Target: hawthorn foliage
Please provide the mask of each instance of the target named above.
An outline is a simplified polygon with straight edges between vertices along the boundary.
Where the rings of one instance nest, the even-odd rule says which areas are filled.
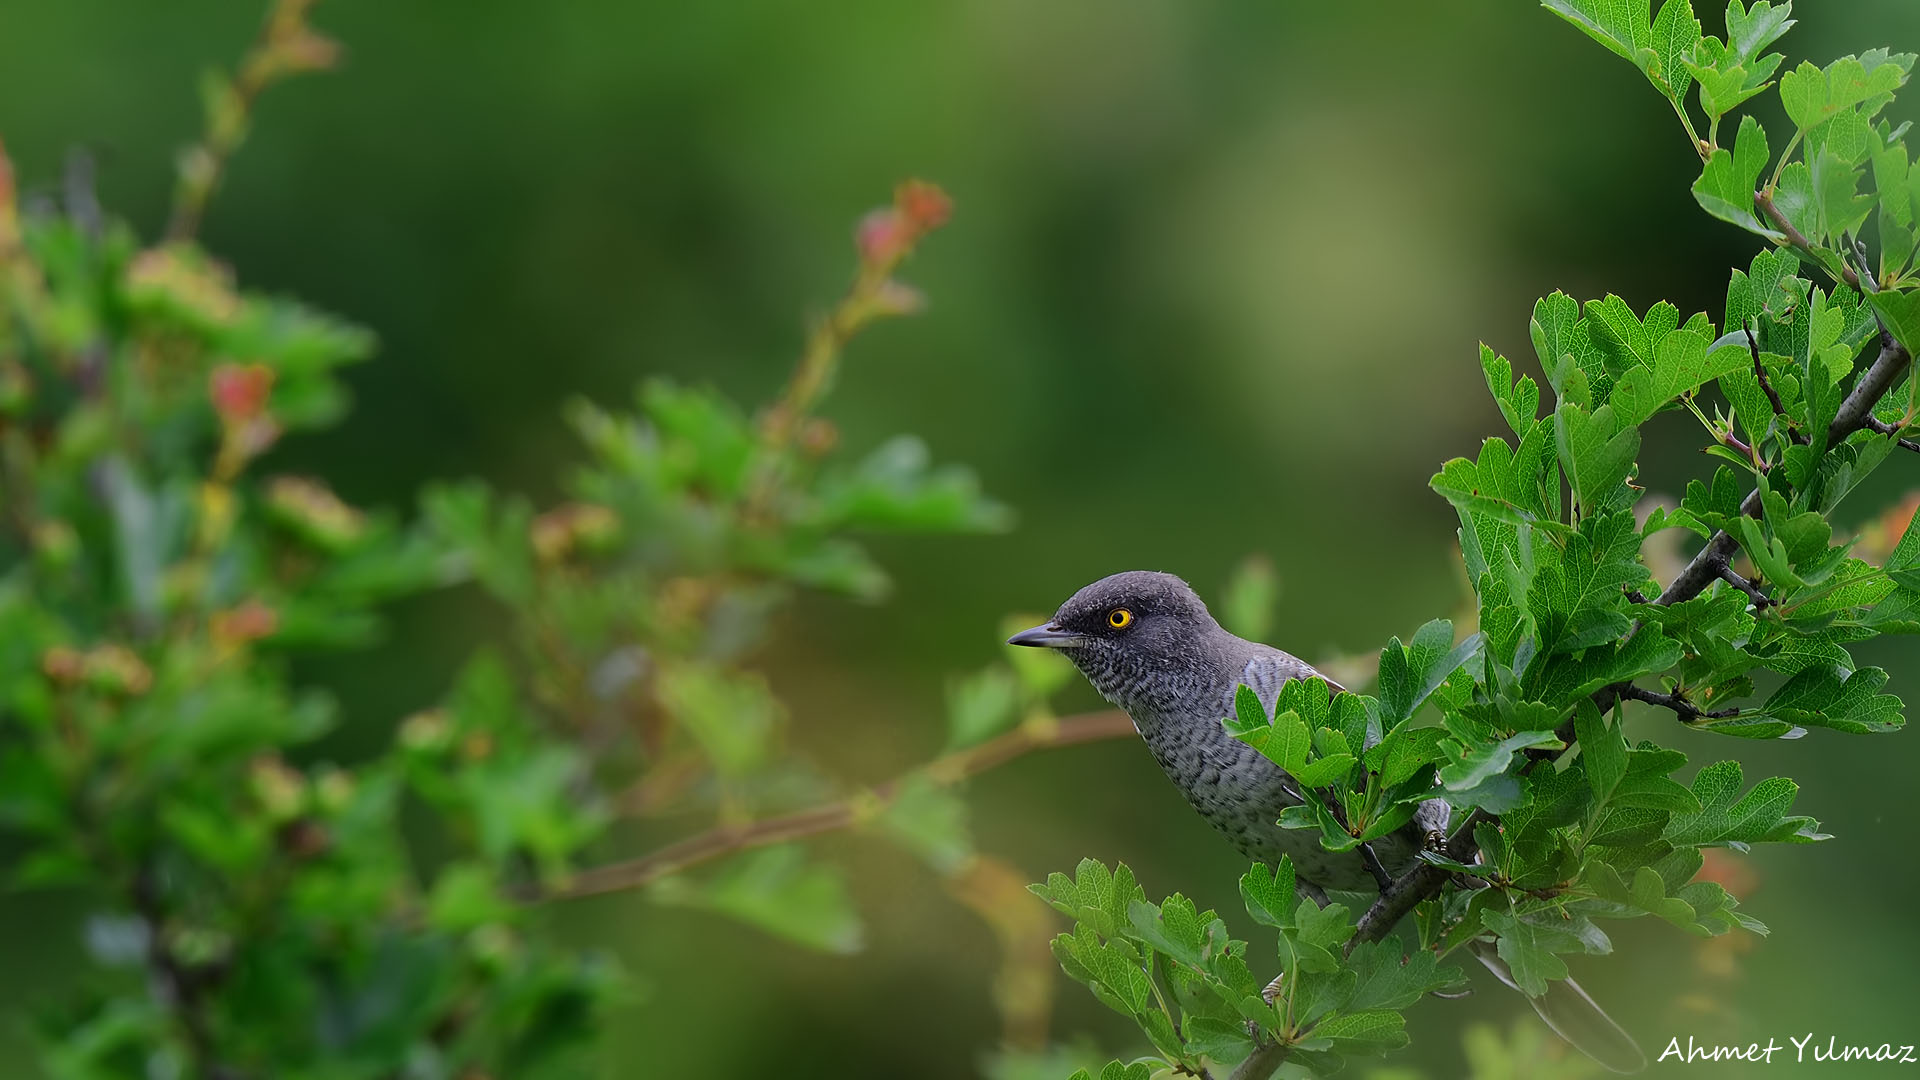
[[[1154,904],[1128,870],[1090,861],[1033,889],[1075,922],[1053,947],[1065,971],[1140,1026],[1155,1056],[1106,1066],[1103,1080],[1234,1067],[1235,1078],[1266,1077],[1282,1066],[1316,1076],[1405,1043],[1402,1010],[1462,977],[1450,960],[1473,941],[1493,941],[1523,992],[1536,997],[1568,972],[1563,956],[1610,952],[1605,921],[1653,916],[1690,935],[1767,932],[1720,884],[1696,879],[1706,848],[1824,841],[1817,820],[1794,812],[1797,786],[1786,777],[1749,782],[1737,759],[1714,760],[1680,783],[1686,753],[1622,735],[1623,706],[1643,702],[1690,728],[1740,739],[1795,739],[1814,727],[1855,734],[1896,731],[1904,722],[1883,670],[1856,665],[1849,647],[1881,635],[1920,633],[1920,521],[1878,553],[1835,534],[1834,510],[1877,467],[1917,449],[1914,350],[1920,347],[1920,172],[1885,112],[1916,58],[1882,49],[1791,69],[1772,47],[1793,24],[1790,4],[1731,0],[1722,37],[1706,34],[1684,0],[1544,0],[1544,5],[1635,66],[1671,104],[1702,164],[1693,193],[1703,209],[1770,242],[1730,279],[1720,319],[1661,303],[1638,313],[1616,295],[1582,302],[1557,291],[1536,304],[1529,327],[1543,384],[1483,345],[1478,368],[1510,431],[1443,465],[1430,486],[1459,512],[1461,557],[1475,596],[1471,632],[1439,619],[1383,649],[1372,696],[1293,682],[1269,713],[1246,691],[1226,728],[1299,778],[1307,799],[1276,824],[1316,832],[1328,850],[1349,850],[1406,824],[1419,801],[1439,797],[1453,806],[1453,835],[1362,913],[1299,896],[1290,865],[1253,867],[1241,882],[1251,941],[1177,893]],[[1638,462],[1645,425],[1698,422],[1718,467],[1673,505],[1642,510]],[[1672,582],[1655,580],[1643,549],[1668,529],[1692,533],[1700,550]],[[1793,126],[1770,134],[1746,107],[1774,91]]]
[[[842,349],[862,326],[920,306],[893,271],[950,211],[939,188],[911,181],[859,225],[854,283],[814,328],[787,388],[756,415],[708,389],[648,381],[624,410],[577,403],[569,415],[585,449],[560,504],[542,507],[474,480],[433,486],[413,516],[354,508],[318,477],[277,475],[271,450],[284,439],[337,422],[349,406],[340,370],[372,355],[371,333],[297,302],[247,291],[193,237],[260,92],[283,77],[328,66],[336,48],[306,21],[311,0],[278,0],[238,71],[208,77],[206,135],[184,152],[173,220],[156,241],[103,217],[78,182],[63,206],[22,198],[0,153],[0,826],[15,857],[3,871],[9,888],[62,890],[82,907],[92,966],[41,1002],[40,1065],[50,1077],[411,1078],[575,1076],[631,982],[607,956],[552,945],[546,912],[578,895],[625,887],[658,905],[705,908],[813,949],[853,951],[862,929],[838,871],[783,840],[806,834],[779,816],[838,790],[846,797],[797,816],[815,827],[860,827],[925,858],[975,908],[1024,897],[1020,875],[972,856],[953,785],[967,761],[875,791],[840,783],[785,747],[786,708],[747,662],[779,608],[801,587],[875,600],[888,582],[857,536],[998,530],[1007,512],[910,436],[847,453],[815,408],[835,377]],[[498,599],[505,641],[470,658],[436,700],[408,716],[354,720],[386,735],[380,752],[342,762],[322,739],[344,720],[329,695],[294,681],[292,659],[317,650],[409,647],[382,637],[381,606],[394,598],[464,582]],[[701,841],[621,860],[660,821],[713,823]],[[991,726],[1000,707],[975,691],[959,711]]]

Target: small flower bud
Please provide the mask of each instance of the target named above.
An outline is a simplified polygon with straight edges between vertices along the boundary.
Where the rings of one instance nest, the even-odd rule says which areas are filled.
[[[410,750],[425,752],[436,752],[447,749],[453,732],[447,714],[442,709],[430,709],[413,714],[401,722],[398,739],[401,746]]]
[[[152,670],[133,652],[124,646],[110,643],[95,648],[87,652],[84,659],[84,675],[89,684],[100,690],[137,696],[150,690],[152,683]]]
[[[856,231],[856,247],[863,262],[874,265],[890,265],[906,254],[914,242],[914,230],[908,219],[895,208],[882,208],[870,212],[861,219]]]
[[[54,682],[69,685],[75,683],[83,676],[85,660],[83,654],[77,650],[66,646],[55,646],[45,651],[41,658],[41,667],[44,674]]]
[[[274,609],[254,600],[249,600],[236,607],[215,613],[210,620],[210,633],[217,646],[227,649],[235,648],[272,635],[278,627],[278,614]]]
[[[803,424],[798,432],[797,441],[802,453],[811,458],[825,457],[837,444],[839,435],[837,428],[832,422],[820,417],[811,417]]]
[[[215,409],[223,422],[230,427],[242,425],[264,414],[274,379],[274,371],[262,364],[220,364],[210,374],[209,393]]]
[[[339,550],[350,546],[365,534],[366,525],[363,513],[342,501],[321,482],[305,478],[284,476],[274,478],[268,486],[266,496],[269,509],[313,541],[330,550]]]
[[[317,804],[328,816],[336,816],[346,811],[355,797],[357,785],[352,774],[339,768],[327,767],[320,771],[314,783],[314,792]]]
[[[894,205],[912,225],[916,233],[923,234],[946,224],[952,213],[952,199],[937,185],[917,179],[908,179],[896,188]]]
[[[279,824],[290,821],[305,811],[309,786],[305,777],[275,756],[263,756],[254,760],[250,765],[248,778],[252,794],[269,820]]]

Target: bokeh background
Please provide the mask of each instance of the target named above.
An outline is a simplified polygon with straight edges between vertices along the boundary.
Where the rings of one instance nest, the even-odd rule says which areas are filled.
[[[808,752],[854,778],[884,779],[938,750],[945,680],[993,660],[1007,613],[1048,610],[1087,579],[1130,566],[1175,570],[1212,593],[1247,552],[1270,554],[1284,582],[1274,639],[1311,659],[1365,651],[1457,605],[1452,513],[1425,480],[1498,426],[1474,361],[1480,339],[1533,369],[1526,327],[1533,299],[1553,289],[1719,313],[1729,266],[1747,264],[1753,239],[1700,213],[1687,191],[1697,164],[1665,105],[1626,64],[1527,2],[1320,4],[1162,0],[523,3],[326,0],[314,21],[349,47],[343,70],[273,90],[204,227],[205,240],[254,287],[296,294],[377,330],[382,358],[351,373],[358,407],[346,425],[275,451],[277,467],[325,473],[351,502],[407,509],[425,481],[474,474],[547,497],[573,451],[558,410],[574,394],[621,406],[640,377],[663,373],[764,401],[784,379],[808,313],[837,295],[850,265],[849,224],[907,174],[938,180],[957,198],[957,216],[906,273],[933,298],[925,317],[884,325],[858,341],[827,412],[856,449],[903,431],[923,434],[940,459],[970,463],[1020,518],[1004,536],[890,541],[880,548],[898,588],[881,607],[807,600],[788,617],[764,662]],[[967,1077],[994,1043],[991,933],[904,855],[840,839],[869,926],[863,955],[823,958],[728,925],[719,955],[688,930],[714,917],[618,897],[579,904],[557,919],[568,936],[613,945],[642,986],[607,1040],[605,1076]],[[1913,735],[1761,745],[1662,731],[1694,756],[1740,756],[1751,779],[1785,771],[1838,841],[1739,860],[1758,879],[1746,907],[1777,931],[1749,953],[1711,956],[1659,926],[1622,926],[1619,955],[1575,969],[1650,1050],[1676,1035],[1911,1041],[1920,970]],[[0,0],[0,130],[29,190],[54,191],[69,151],[92,155],[104,202],[153,236],[168,204],[173,152],[199,129],[198,72],[235,57],[255,30],[260,5],[238,0]],[[1193,818],[1138,745],[1117,742],[1025,758],[973,784],[979,842],[1037,877],[1088,855],[1131,863],[1147,887],[1234,911],[1238,858]],[[328,749],[345,757],[383,742],[396,718],[436,698],[455,664],[501,622],[477,596],[452,591],[397,610],[396,648],[307,663],[304,677],[339,694],[351,723]],[[0,1014],[73,977],[82,909],[58,894],[0,900]],[[1909,0],[1803,0],[1788,62],[1920,42],[1920,7]],[[1415,1011],[1412,1061],[1438,1077],[1458,1073],[1457,1028],[1524,1007],[1494,990]],[[1671,413],[1643,456],[1651,488],[1672,492],[1709,468],[1687,416]],[[1126,1055],[1145,1046],[1121,1020],[1063,981],[1054,1030]],[[1856,515],[1920,485],[1917,463],[1896,458],[1857,499]],[[1889,667],[1909,700],[1920,697],[1911,640],[1860,658]],[[23,1028],[0,1024],[0,1076],[26,1075]]]

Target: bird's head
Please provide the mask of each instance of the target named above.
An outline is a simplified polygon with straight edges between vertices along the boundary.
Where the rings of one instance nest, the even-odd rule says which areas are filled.
[[[1108,576],[1084,587],[1065,602],[1048,623],[1014,634],[1008,644],[1059,649],[1110,699],[1119,700],[1149,680],[1182,675],[1212,660],[1208,647],[1223,632],[1195,592],[1178,576],[1154,571],[1128,571]]]

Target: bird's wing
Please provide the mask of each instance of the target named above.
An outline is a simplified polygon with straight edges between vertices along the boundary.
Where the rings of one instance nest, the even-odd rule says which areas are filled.
[[[1316,678],[1325,682],[1333,693],[1343,692],[1346,688],[1305,662],[1281,650],[1260,645],[1245,666],[1239,681],[1254,691],[1267,711],[1271,713],[1283,684],[1293,679]]]

